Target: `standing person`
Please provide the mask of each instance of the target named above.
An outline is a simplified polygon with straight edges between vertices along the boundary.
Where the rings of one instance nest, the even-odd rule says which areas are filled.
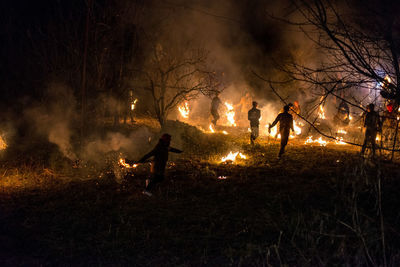
[[[254,144],[255,139],[259,136],[259,122],[261,115],[261,113],[259,109],[257,109],[257,107],[258,103],[254,101],[252,103],[253,108],[248,111],[248,119],[250,122],[250,130],[251,128],[250,141],[251,145],[255,145]]]
[[[218,110],[221,103],[222,103],[219,97],[219,93],[217,92],[212,100],[211,105],[211,115],[212,115],[214,119],[213,118],[212,122],[215,126],[220,117],[219,114]]]
[[[143,193],[148,196],[152,196],[151,192],[154,188],[156,184],[163,181],[164,179],[166,164],[168,160],[168,156],[169,152],[180,153],[184,152],[171,146],[170,148],[171,135],[167,134],[163,134],[158,143],[153,150],[148,153],[141,158],[137,163],[144,163],[148,158],[153,157],[151,164],[151,168],[150,172],[151,172],[150,178],[146,182],[146,187]]]
[[[270,134],[271,128],[273,128],[279,121],[279,132],[281,136],[281,145],[280,150],[278,155],[278,159],[280,159],[285,150],[285,148],[288,142],[290,131],[291,129],[294,133],[293,122],[293,116],[289,113],[289,109],[290,109],[289,105],[285,105],[283,109],[283,112],[279,114],[278,115],[274,121],[269,127],[268,130]]]
[[[374,110],[374,104],[370,103],[367,107],[367,111],[365,117],[364,123],[365,131],[365,137],[363,145],[361,151],[361,156],[364,156],[364,153],[366,148],[369,143],[371,143],[372,156],[375,157],[376,141],[375,143],[377,133],[380,127],[380,121],[379,114],[375,111]]]

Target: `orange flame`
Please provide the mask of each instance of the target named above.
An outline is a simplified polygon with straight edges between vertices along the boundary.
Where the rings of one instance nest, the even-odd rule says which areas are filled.
[[[182,105],[178,107],[178,109],[180,113],[183,118],[187,119],[189,116],[190,111],[189,106],[187,101],[185,101]]]
[[[129,165],[131,164],[126,163],[124,158],[120,158],[119,161],[120,166],[122,166],[126,168],[136,168],[137,166],[137,164]]]
[[[224,162],[229,161],[227,160],[234,162],[236,159],[238,155],[241,159],[247,159],[247,156],[239,152],[235,152],[234,154],[231,150],[227,156],[223,157],[222,157],[221,161]]]
[[[131,110],[132,112],[135,108],[136,102],[137,104],[138,99],[135,99],[131,104]]]
[[[317,143],[321,146],[326,146],[328,142],[322,139],[322,137],[320,137],[317,139],[313,140],[312,137],[313,136],[309,136],[305,142],[305,144],[308,144]]]
[[[228,121],[231,127],[232,126],[236,126],[235,118],[235,114],[234,109],[232,105],[226,102],[225,101],[225,105],[227,108],[226,116]]]
[[[5,141],[1,135],[0,138],[0,150],[5,150],[7,147],[7,145]]]

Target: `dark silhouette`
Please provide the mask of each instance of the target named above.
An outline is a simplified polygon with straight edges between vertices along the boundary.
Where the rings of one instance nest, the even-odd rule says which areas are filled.
[[[259,135],[259,122],[261,115],[261,111],[258,109],[257,108],[258,103],[254,101],[252,103],[253,107],[248,112],[248,119],[250,122],[250,127],[251,131],[250,138],[250,142],[253,146],[255,140]]]
[[[218,110],[221,103],[222,103],[219,97],[217,96],[219,95],[218,92],[212,100],[211,105],[211,115],[212,115],[214,119],[213,118],[212,122],[215,126],[220,117],[219,114]]]
[[[341,101],[340,105],[339,103],[338,111],[334,118],[335,123],[336,123],[341,126],[346,126],[349,124],[350,120],[350,109],[348,105],[345,101]]]
[[[285,105],[287,106],[284,106],[284,111],[278,115],[274,121],[269,127],[268,131],[270,132],[271,128],[273,128],[279,121],[279,132],[281,136],[281,145],[278,157],[280,159],[285,150],[285,148],[288,142],[290,132],[290,128],[293,132],[294,131],[293,124],[293,116],[289,113],[289,109],[290,109],[289,105]]]
[[[365,117],[364,125],[365,129],[365,137],[363,145],[361,151],[361,156],[363,156],[366,148],[369,143],[371,144],[372,156],[375,157],[376,143],[376,139],[377,133],[380,128],[380,121],[379,114],[375,111],[374,110],[374,104],[369,104],[367,107],[367,111]]]
[[[180,153],[184,152],[175,148],[170,147],[171,135],[167,134],[163,134],[158,143],[153,150],[148,153],[141,158],[137,163],[144,163],[148,158],[153,157],[151,167],[151,173],[150,177],[146,182],[146,187],[143,193],[149,196],[153,196],[151,192],[157,183],[164,181],[165,170],[166,164],[168,160],[168,156],[169,152]]]

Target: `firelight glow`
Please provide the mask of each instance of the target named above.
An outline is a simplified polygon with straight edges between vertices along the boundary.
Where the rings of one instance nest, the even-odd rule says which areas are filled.
[[[183,118],[188,119],[189,117],[189,115],[190,111],[189,106],[187,101],[185,101],[182,105],[178,107],[178,109],[180,113],[180,114]]]
[[[228,126],[234,126],[236,127],[235,117],[235,113],[234,110],[233,105],[232,105],[227,102],[225,102],[225,105],[227,109],[226,116],[228,121],[230,125]]]

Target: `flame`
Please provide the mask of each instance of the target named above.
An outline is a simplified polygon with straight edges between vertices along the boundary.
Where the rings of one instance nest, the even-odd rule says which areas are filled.
[[[7,147],[7,145],[5,141],[1,135],[0,138],[0,150],[5,150]]]
[[[224,131],[221,132],[225,135],[228,135],[228,132],[224,130]]]
[[[227,179],[227,176],[218,176],[218,179],[223,180]]]
[[[302,131],[302,130],[296,123],[296,121],[293,122],[294,131],[295,135],[300,135]]]
[[[313,140],[312,137],[313,136],[309,136],[305,142],[305,144],[313,143],[317,143],[321,146],[326,146],[328,142],[324,140],[322,140],[322,137],[320,137],[317,139]]]
[[[347,134],[347,131],[346,131],[342,129],[338,129],[337,132],[339,134]]]
[[[319,118],[325,120],[323,119],[327,119],[326,118],[324,110],[325,109],[321,106],[323,105],[320,105],[319,108],[318,116]]]
[[[212,126],[212,124],[210,124],[209,129],[211,133],[215,133],[215,131]]]
[[[339,144],[342,145],[347,143],[343,142],[343,137],[339,137],[341,138],[337,138],[335,141],[336,144]]]
[[[352,120],[353,118],[350,114],[349,116],[349,120]]]
[[[131,110],[132,112],[135,108],[136,102],[137,104],[138,99],[135,99],[131,104]]]
[[[239,152],[237,152],[233,153],[232,150],[226,157],[222,157],[221,161],[224,162],[229,161],[227,160],[234,162],[236,159],[239,154],[239,157],[243,159],[247,159],[247,157],[243,154]]]
[[[137,164],[129,165],[131,164],[126,163],[124,158],[120,158],[119,160],[119,164],[124,167],[127,168],[136,168],[137,166]]]
[[[235,117],[234,119],[235,115],[234,109],[232,105],[226,102],[225,101],[225,105],[227,108],[226,116],[228,121],[231,127],[232,126],[236,126]]]
[[[189,106],[187,101],[185,101],[182,105],[178,107],[178,109],[180,113],[183,118],[187,119],[189,116],[190,111]]]
[[[296,136],[301,134],[302,130],[301,127],[298,126],[303,124],[299,123],[296,123],[296,121],[294,121],[293,124],[294,131],[294,135],[292,134],[291,133],[290,138],[292,138],[296,137]],[[278,129],[278,127],[273,127],[275,128],[271,128],[271,132],[269,134],[268,131],[267,129],[267,136],[268,135],[272,137],[275,137],[279,139],[281,138],[281,137],[280,133],[277,133]],[[266,127],[268,130],[269,125],[266,125]]]

